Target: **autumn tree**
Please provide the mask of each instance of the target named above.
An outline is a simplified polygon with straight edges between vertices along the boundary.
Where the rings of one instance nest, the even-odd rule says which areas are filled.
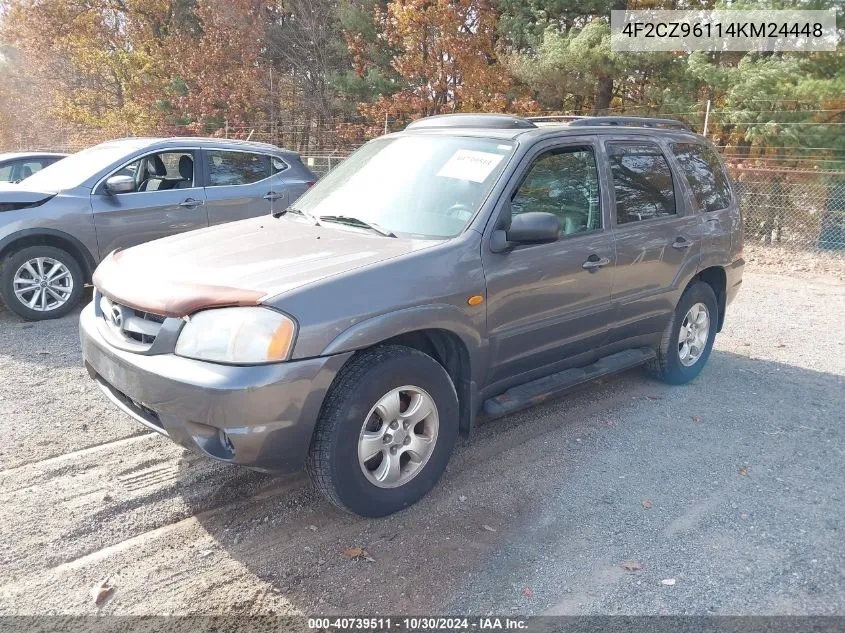
[[[458,111],[486,110],[497,111],[514,105],[511,79],[498,60],[496,14],[487,0],[393,0],[382,6],[376,3],[374,11],[375,36],[391,54],[387,60],[373,60],[367,50],[368,41],[350,40],[353,57],[356,61],[359,74],[376,70],[396,86],[389,95],[382,94],[373,103],[361,105],[361,111],[376,122],[389,118],[409,118]]]
[[[251,0],[10,0],[2,25],[0,39],[15,50],[31,80],[50,96],[50,111],[63,121],[81,126],[102,128],[113,135],[152,132],[167,124],[208,128],[220,127],[227,118],[236,121],[248,119],[255,110],[257,60],[261,47],[262,26],[258,17],[260,6]]]

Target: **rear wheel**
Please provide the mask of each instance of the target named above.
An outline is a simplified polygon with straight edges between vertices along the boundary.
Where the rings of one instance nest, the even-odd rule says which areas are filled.
[[[716,297],[710,285],[703,282],[696,282],[683,293],[672,318],[663,335],[657,357],[649,366],[653,373],[662,380],[671,384],[683,384],[695,378],[703,368],[709,357],[714,342],[719,315]]]
[[[354,357],[338,378],[326,399],[312,441],[308,463],[309,474],[323,494],[339,508],[367,517],[378,517],[393,513],[418,501],[434,486],[446,467],[458,435],[458,404],[454,385],[444,368],[431,357],[417,350],[401,346],[380,346]]]
[[[3,262],[0,278],[0,292],[6,305],[17,314],[29,320],[42,320],[60,317],[70,312],[80,302],[83,292],[84,279],[81,266],[71,254],[59,248],[45,245],[37,245],[24,248],[14,253]]]

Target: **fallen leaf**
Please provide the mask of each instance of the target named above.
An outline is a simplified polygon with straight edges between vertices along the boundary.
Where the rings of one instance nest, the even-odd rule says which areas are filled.
[[[692,416],[692,419],[693,423],[697,424],[701,423],[702,419],[700,416]]]
[[[744,466],[740,468],[738,472],[741,476],[747,476],[748,474],[748,470],[749,470],[747,466]]]
[[[316,525],[310,525],[309,524],[308,529],[312,531],[317,531],[317,529],[318,529]]]
[[[368,551],[360,547],[352,547],[344,551],[344,555],[353,560],[362,559],[368,562],[375,562],[375,559],[371,557]]]
[[[636,561],[630,560],[631,561],[626,561],[621,565],[624,570],[632,572],[636,571],[641,569],[641,565]]]
[[[108,578],[93,586],[90,593],[92,598],[97,606],[101,606],[114,591],[114,586],[108,584]]]
[[[776,346],[776,347],[781,348],[785,348],[786,346],[786,344],[781,343]]]
[[[459,497],[459,501],[461,502],[465,502],[467,499],[468,498],[464,495],[460,495]]]
[[[497,532],[497,530],[489,525],[483,524],[482,527],[485,530],[491,532]]]
[[[651,501],[647,499],[646,499],[641,502],[643,508],[646,509],[650,509],[654,506],[653,505]]]
[[[534,596],[534,592],[530,587],[526,587],[521,590],[521,595],[527,598],[531,598]]]
[[[669,579],[664,579],[661,581],[663,585],[670,586],[671,586],[675,585],[676,581],[674,578],[667,578]]]

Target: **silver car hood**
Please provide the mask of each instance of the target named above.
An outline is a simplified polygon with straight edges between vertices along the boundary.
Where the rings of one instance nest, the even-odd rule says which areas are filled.
[[[40,191],[27,188],[25,182],[19,184],[4,182],[0,182],[0,211],[6,211],[38,206],[55,196],[55,192]]]
[[[323,279],[436,245],[439,241],[391,238],[336,226],[315,226],[305,221],[284,217],[276,219],[269,215],[176,235],[137,246],[108,257],[98,269],[94,284],[115,300],[138,307],[168,306],[166,311],[173,314],[186,313],[215,305],[250,303],[249,296],[255,296],[255,303]]]

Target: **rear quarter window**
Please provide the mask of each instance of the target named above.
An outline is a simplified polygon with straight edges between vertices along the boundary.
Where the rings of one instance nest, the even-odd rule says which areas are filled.
[[[729,206],[731,199],[730,188],[722,165],[713,148],[695,143],[676,143],[671,146],[673,152],[701,211],[709,212],[723,209]]]

